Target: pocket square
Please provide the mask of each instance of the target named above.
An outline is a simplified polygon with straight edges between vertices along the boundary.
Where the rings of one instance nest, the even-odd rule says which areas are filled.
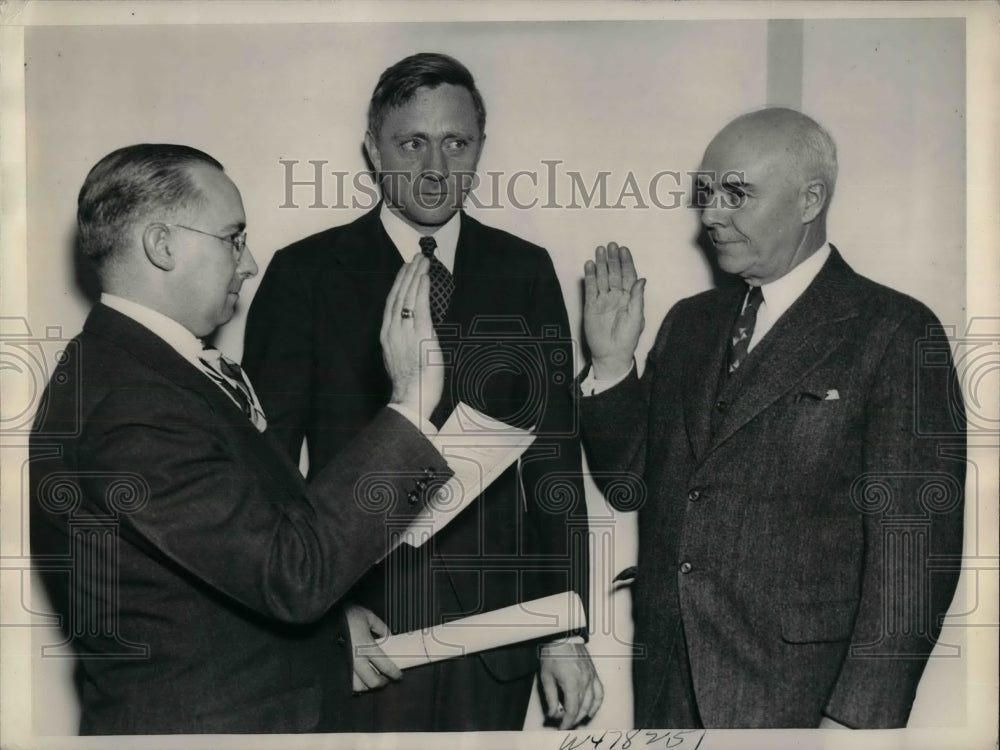
[[[827,401],[840,400],[840,395],[837,389],[830,389],[826,391],[826,392],[823,400]]]

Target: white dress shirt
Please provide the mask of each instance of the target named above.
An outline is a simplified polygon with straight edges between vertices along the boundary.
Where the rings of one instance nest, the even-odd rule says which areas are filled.
[[[827,242],[821,248],[781,277],[771,282],[761,285],[763,300],[758,310],[755,328],[748,347],[748,353],[762,340],[780,318],[805,291],[814,280],[830,255],[830,246]],[[633,360],[632,367],[620,377],[610,380],[600,380],[594,376],[592,366],[580,385],[581,391],[585,397],[597,395],[608,390],[623,381],[636,366]],[[745,307],[747,299],[746,294],[741,310]]]
[[[420,249],[419,241],[424,236],[433,236],[437,244],[434,256],[453,274],[460,226],[460,212],[456,212],[449,221],[430,232],[420,232],[405,222],[389,208],[384,202],[380,212],[380,220],[387,233],[404,260],[408,263]]]

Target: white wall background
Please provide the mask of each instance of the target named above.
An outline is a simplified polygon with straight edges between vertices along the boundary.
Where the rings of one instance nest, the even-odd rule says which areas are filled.
[[[610,171],[608,203],[614,204],[630,170],[644,191],[651,176],[662,170],[694,170],[710,137],[732,116],[800,94],[803,108],[829,127],[840,148],[841,177],[831,215],[830,237],[857,270],[926,301],[944,322],[965,328],[964,47],[961,21],[808,21],[800,34],[801,92],[768,91],[768,62],[782,60],[766,21],[681,22],[168,26],[28,28],[25,35],[27,105],[29,316],[34,331],[58,324],[67,335],[77,332],[90,304],[77,286],[70,257],[76,195],[89,168],[106,153],[127,143],[165,141],[193,144],[218,158],[241,189],[249,221],[249,244],[263,271],[275,249],[307,234],[355,218],[361,210],[310,207],[312,190],[296,188],[299,209],[279,209],[286,196],[281,159],[299,159],[297,180],[311,176],[310,158],[328,160],[327,170],[363,171],[361,147],[368,97],[381,70],[413,51],[440,50],[458,57],[472,70],[487,102],[488,136],[479,171],[539,171],[539,206],[548,198],[544,160],[561,160],[557,203],[570,203],[568,170],[577,170],[589,185],[600,171]],[[671,303],[711,286],[710,271],[696,243],[697,217],[686,209],[521,209],[471,210],[471,214],[549,248],[561,280],[572,324],[579,324],[581,266],[596,245],[612,239],[630,245],[649,284],[641,358]],[[608,694],[596,726],[632,726],[628,644],[632,636],[627,592],[608,593],[609,578],[635,558],[635,519],[614,514],[592,487],[587,500],[598,540],[610,540],[593,562],[595,632],[590,646]],[[35,659],[32,684],[36,733],[73,734],[77,720],[67,661]],[[961,720],[967,659],[931,660],[911,723],[942,726]],[[218,337],[220,348],[239,356],[246,307],[258,281],[244,285],[243,309]],[[52,632],[38,628],[35,645],[57,641]],[[529,711],[526,728],[541,726],[537,703]],[[336,198],[332,177],[325,183],[327,204]],[[662,181],[660,200],[678,186]],[[517,196],[531,198],[526,178]]]

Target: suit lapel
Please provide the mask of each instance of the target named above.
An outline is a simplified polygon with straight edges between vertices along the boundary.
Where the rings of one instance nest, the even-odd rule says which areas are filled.
[[[686,378],[687,389],[684,401],[685,422],[692,449],[696,459],[700,461],[708,449],[711,439],[711,417],[718,391],[719,380],[727,350],[728,338],[740,304],[745,292],[742,284],[723,291],[723,296],[702,312],[700,324],[692,338],[693,342],[710,342],[701,349],[700,359],[696,356],[688,360]],[[691,345],[690,352],[697,352],[698,348]]]
[[[134,320],[104,305],[98,304],[93,308],[84,325],[85,332],[109,341],[128,352],[147,367],[156,371],[180,388],[198,393],[208,404],[219,420],[229,428],[242,435],[258,456],[258,463],[287,482],[290,477],[296,482],[302,481],[298,469],[285,459],[283,450],[275,450],[273,441],[267,435],[262,435],[236,404],[200,370],[185,359],[162,339]]]
[[[831,255],[815,280],[779,320],[751,354],[747,362],[753,368],[743,375],[742,387],[730,405],[709,442],[708,452],[713,451],[764,410],[787,393],[811,371],[828,357],[842,341],[844,333],[843,321],[858,314],[853,289],[853,273],[833,247]]]
[[[336,278],[330,278],[321,287],[329,293],[344,297],[325,307],[331,317],[328,324],[339,331],[339,340],[352,343],[347,352],[351,355],[344,364],[355,368],[359,379],[367,388],[389,390],[389,380],[384,368],[379,337],[385,302],[397,273],[403,264],[403,258],[386,233],[380,218],[381,203],[348,228],[349,233],[343,238],[340,252],[333,256],[336,262],[326,267]],[[384,381],[380,384],[374,381],[380,378]]]

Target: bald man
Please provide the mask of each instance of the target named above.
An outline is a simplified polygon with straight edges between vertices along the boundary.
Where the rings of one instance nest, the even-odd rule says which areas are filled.
[[[705,152],[694,196],[719,266],[738,282],[677,302],[663,322],[640,379],[632,357],[643,325],[644,279],[638,279],[629,249],[610,243],[586,263],[584,327],[593,362],[580,381],[583,437],[597,479],[626,471],[641,477],[647,495],[639,510],[639,559],[633,586],[634,637],[644,652],[634,664],[635,720],[639,727],[900,727],[906,724],[919,680],[956,586],[957,571],[934,562],[962,552],[965,415],[947,341],[935,316],[920,302],[857,275],[826,238],[826,217],[838,173],[834,141],[814,120],[789,109],[767,109],[738,118],[716,135]]]

